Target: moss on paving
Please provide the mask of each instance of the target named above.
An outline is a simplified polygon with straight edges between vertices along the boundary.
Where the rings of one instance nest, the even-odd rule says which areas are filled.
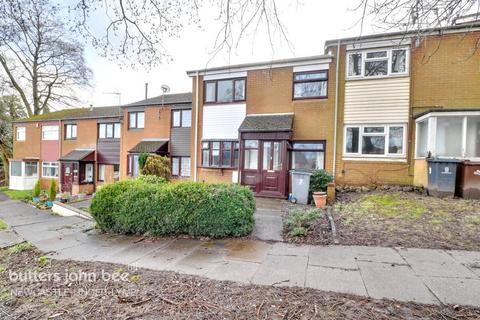
[[[4,221],[0,219],[0,230],[4,230],[8,228],[8,226]]]

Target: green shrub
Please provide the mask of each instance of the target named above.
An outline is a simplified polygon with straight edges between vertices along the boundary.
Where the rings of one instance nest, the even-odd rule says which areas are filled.
[[[310,203],[313,198],[313,192],[318,192],[320,191],[325,192],[327,189],[328,184],[332,182],[333,180],[333,176],[324,170],[315,170],[312,174],[310,178],[309,197],[309,199]]]
[[[33,197],[39,198],[38,197],[40,196],[41,192],[41,183],[39,178],[36,183],[33,190]]]
[[[305,211],[303,210],[295,209],[289,214],[286,220],[286,224],[288,228],[292,230],[296,228],[306,228],[310,227],[313,222],[317,219],[321,217],[322,212],[318,209],[310,209]]]
[[[165,156],[153,155],[149,155],[141,172],[144,175],[152,175],[164,178],[165,180],[169,180],[171,174],[170,163],[170,159]]]
[[[210,184],[190,182],[184,182],[172,184],[162,183],[148,183],[144,178],[135,180],[124,181],[110,185],[104,187],[95,194],[91,206],[91,212],[101,230],[124,234],[150,234],[154,235],[177,234],[187,234],[195,236],[226,237],[231,236],[243,236],[248,234],[252,231],[254,223],[255,201],[252,193],[248,188],[231,184]]]
[[[162,184],[167,183],[167,180],[161,177],[160,177],[153,175],[142,175],[137,178],[137,180],[149,184]]]
[[[149,154],[147,153],[141,153],[138,158],[139,167],[140,171],[143,170],[144,167],[147,159],[149,156]]]
[[[49,189],[48,196],[50,201],[54,201],[56,199],[57,193],[57,184],[56,179],[51,179],[51,181]]]
[[[303,227],[294,227],[289,233],[290,236],[295,237],[303,237],[307,235],[307,229]]]

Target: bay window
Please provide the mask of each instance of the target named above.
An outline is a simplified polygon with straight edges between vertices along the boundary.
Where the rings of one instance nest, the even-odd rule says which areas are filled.
[[[206,141],[202,143],[202,167],[229,168],[238,168],[239,143],[235,141]]]
[[[296,99],[319,98],[323,98],[327,97],[328,70],[323,70],[319,71],[301,72],[294,73],[293,78],[293,98]]]
[[[20,161],[11,161],[10,164],[10,175],[13,176],[17,177],[22,176],[22,162]]]
[[[207,103],[223,103],[240,102],[245,101],[246,97],[245,98],[246,78],[237,78],[235,79],[227,79],[207,81],[204,82],[204,97],[205,95],[204,102]]]
[[[37,177],[38,173],[38,163],[36,162],[25,162],[25,176],[30,177]]]
[[[347,54],[347,78],[359,78],[382,77],[406,74],[408,73],[408,49],[404,47],[400,48],[379,49],[357,52],[351,52]]]
[[[402,124],[394,124],[382,125],[346,125],[345,130],[344,155],[349,156],[374,157],[405,157],[405,147],[406,125]]]
[[[416,158],[423,158],[429,155],[433,157],[443,158],[472,159],[480,159],[480,111],[464,112],[433,112],[423,116],[416,120],[416,141],[415,154]]]
[[[293,142],[291,151],[292,163],[292,169],[303,170],[317,170],[324,169],[324,152],[325,146],[324,142],[314,142],[311,141],[307,142]]]

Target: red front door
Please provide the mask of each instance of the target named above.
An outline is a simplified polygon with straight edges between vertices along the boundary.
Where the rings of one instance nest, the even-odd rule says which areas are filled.
[[[243,146],[243,158],[244,160],[242,174],[242,184],[249,186],[256,195],[270,197],[285,197],[287,173],[286,156],[286,141],[252,140],[245,140]]]
[[[62,177],[61,182],[61,186],[62,192],[72,192],[72,185],[74,177],[74,165],[75,164],[66,162],[67,163],[61,163],[61,173]]]

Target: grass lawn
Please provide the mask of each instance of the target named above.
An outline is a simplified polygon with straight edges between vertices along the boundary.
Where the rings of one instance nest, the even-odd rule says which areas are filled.
[[[400,302],[382,299],[372,299],[358,296],[291,287],[266,286],[239,284],[232,282],[210,280],[202,277],[183,274],[142,269],[131,269],[121,265],[93,262],[77,262],[69,260],[52,260],[27,244],[15,246],[15,250],[0,249],[0,310],[13,319],[188,319],[333,319],[383,319],[480,319],[480,309],[469,307],[445,305],[427,305]],[[60,279],[49,278],[44,281],[14,281],[9,276],[10,271],[18,274],[29,272],[50,275],[57,274]],[[122,281],[103,281],[101,275],[104,271],[108,275],[116,272],[124,276]],[[67,269],[70,276],[81,272],[90,276],[79,281],[66,278]]]
[[[30,199],[32,194],[32,190],[11,190],[7,188],[9,187],[0,187],[0,192],[2,192],[7,195],[10,199],[15,200],[21,200]]]

